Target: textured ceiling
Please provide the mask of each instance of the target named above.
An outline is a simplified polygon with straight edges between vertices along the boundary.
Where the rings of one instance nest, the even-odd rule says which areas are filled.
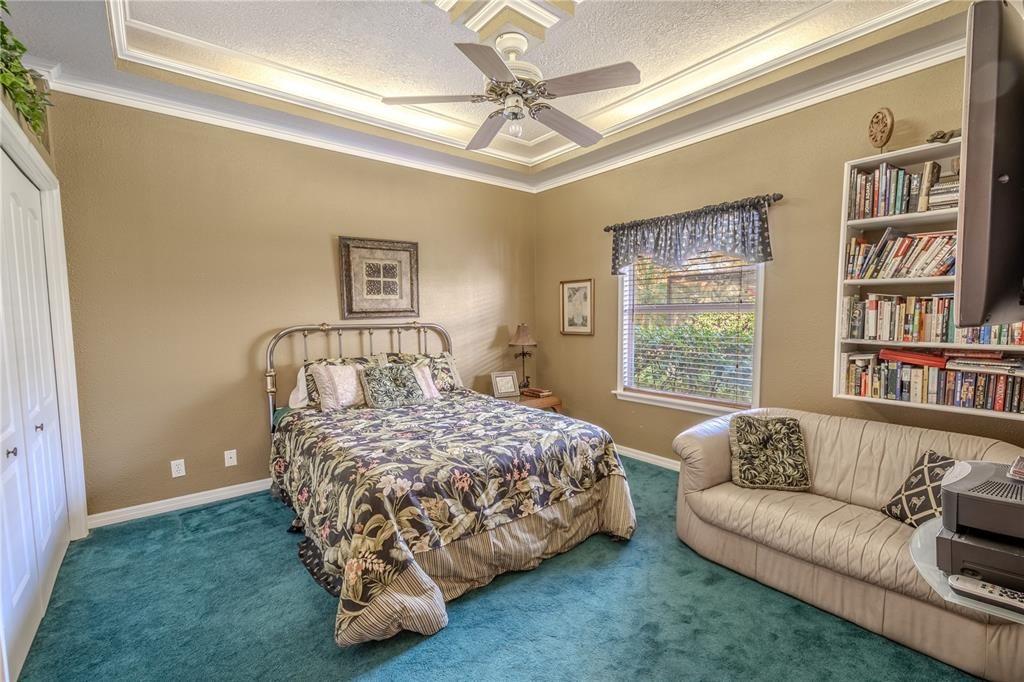
[[[452,43],[476,41],[476,34],[430,3],[415,1],[371,2],[194,2],[131,0],[128,7],[131,20],[295,69],[377,95],[470,94],[482,91],[482,77],[454,47]],[[741,1],[689,0],[682,2],[633,2],[588,0],[548,31],[544,41],[533,40],[525,58],[551,77],[625,60],[636,62],[643,75],[642,84],[558,100],[557,107],[586,121],[593,112],[758,38],[770,43],[774,32],[786,28],[785,42],[794,49],[827,37],[905,4],[907,0],[839,2],[816,0],[747,0]],[[478,125],[490,110],[490,105],[442,104],[422,107],[472,126]],[[548,132],[543,126],[527,119],[522,139],[530,141]]]

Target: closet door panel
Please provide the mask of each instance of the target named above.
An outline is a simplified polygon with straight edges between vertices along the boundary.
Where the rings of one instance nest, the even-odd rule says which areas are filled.
[[[38,189],[5,156],[4,160],[4,227],[5,265],[11,266],[8,276],[14,337],[18,360],[26,460],[28,464],[35,536],[40,568],[49,582],[54,577],[69,534],[68,517],[59,424],[56,379],[50,323],[41,217],[41,201]]]
[[[31,500],[28,463],[22,419],[18,366],[12,323],[12,288],[9,284],[13,269],[8,239],[4,239],[0,246],[0,289],[3,295],[0,301],[0,616],[8,650],[8,663],[19,667],[27,652],[42,611],[39,601],[39,575],[33,525],[34,512]],[[8,179],[5,166],[3,180]],[[8,218],[4,215],[4,228]]]

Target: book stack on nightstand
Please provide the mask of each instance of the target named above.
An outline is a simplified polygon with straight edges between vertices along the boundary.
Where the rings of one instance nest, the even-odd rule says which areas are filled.
[[[561,400],[549,390],[535,387],[521,388],[521,394],[518,400],[519,404],[540,409],[550,409],[555,412],[560,412],[561,406]]]

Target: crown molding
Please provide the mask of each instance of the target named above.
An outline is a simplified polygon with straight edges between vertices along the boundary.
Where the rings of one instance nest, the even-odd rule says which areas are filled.
[[[521,179],[512,179],[456,165],[461,161],[453,157],[450,164],[414,158],[417,148],[409,145],[409,155],[404,155],[351,144],[286,126],[267,123],[256,118],[230,114],[211,108],[153,96],[74,77],[57,63],[28,58],[24,60],[26,65],[40,72],[48,81],[53,90],[130,107],[370,159],[529,193],[539,193],[669,152],[847,94],[963,57],[965,52],[965,39],[956,39],[892,62],[817,86],[755,108],[742,108],[707,125],[698,125],[660,140],[575,169],[560,172],[557,165],[545,173],[532,176],[523,172]]]
[[[678,133],[662,141],[620,154],[608,159],[571,172],[557,173],[558,167],[551,169],[554,173],[549,179],[535,181],[532,185],[533,191],[538,193],[635,163],[753,125],[854,92],[961,58],[966,54],[966,39],[959,39],[902,59],[806,90],[796,95],[778,100],[766,105],[739,112],[708,125]]]
[[[267,123],[253,118],[230,114],[207,107],[194,105],[69,76],[58,65],[32,58],[23,59],[26,66],[39,72],[46,80],[53,91],[60,92],[249,133],[425,171],[525,192],[534,192],[528,182],[509,179],[479,171],[413,158],[346,143],[285,126]]]

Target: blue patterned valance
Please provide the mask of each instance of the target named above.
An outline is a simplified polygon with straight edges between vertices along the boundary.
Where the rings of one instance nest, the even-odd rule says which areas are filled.
[[[671,215],[633,221],[604,228],[613,233],[612,262],[612,273],[617,275],[640,258],[646,257],[663,266],[679,266],[698,253],[706,251],[717,251],[755,264],[772,260],[767,213],[768,206],[782,198],[781,193],[748,198]]]

